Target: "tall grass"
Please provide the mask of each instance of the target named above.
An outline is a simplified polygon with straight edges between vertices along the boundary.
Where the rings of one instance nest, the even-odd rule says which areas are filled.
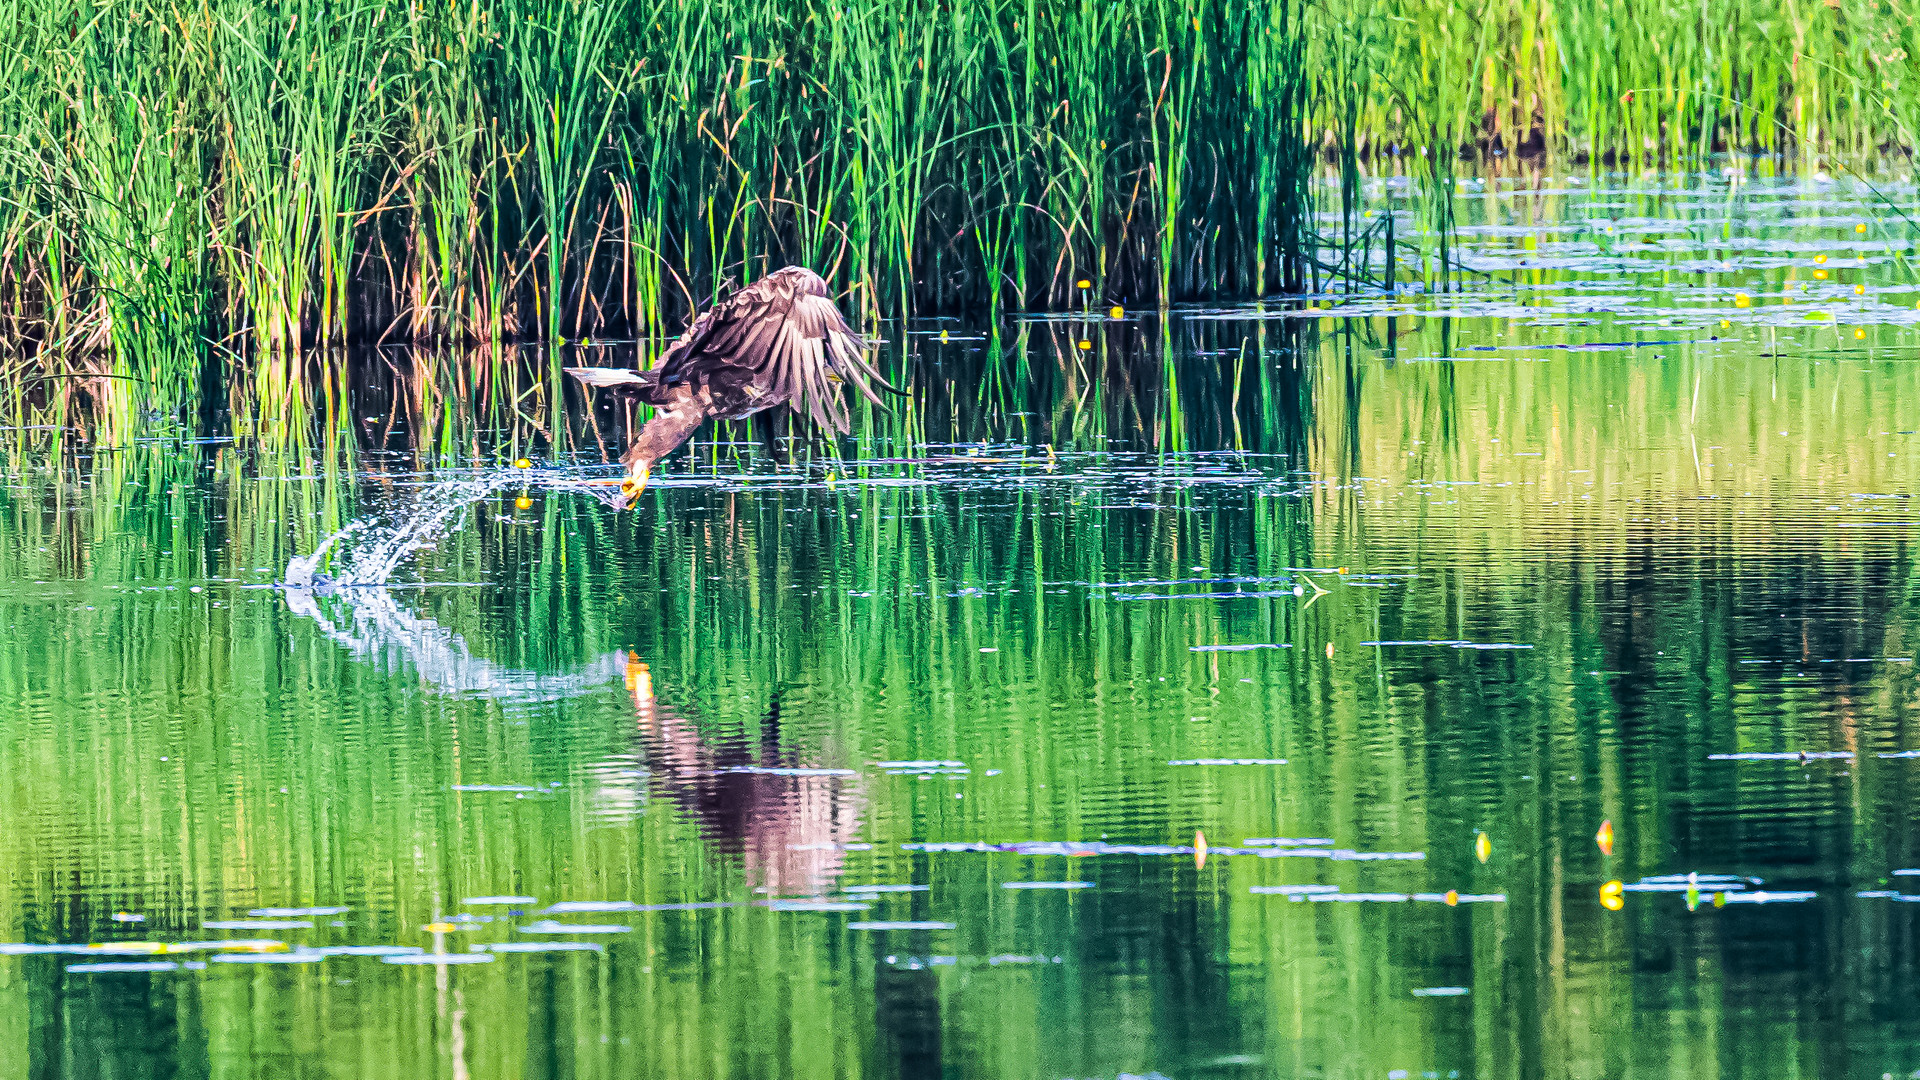
[[[1718,150],[1856,155],[1889,148],[1911,150],[1920,86],[1914,83],[1913,52],[1920,38],[1911,7],[1879,0],[1837,0],[1811,4],[1695,3],[1672,0],[1485,0],[1464,4],[1442,0],[1361,0],[1330,5],[1377,34],[1374,78],[1399,93],[1375,94],[1362,130],[1369,138],[1405,138],[1410,146],[1476,146],[1488,150],[1555,150],[1611,160],[1691,158]]]
[[[943,5],[917,0],[649,0],[623,8],[572,0],[379,5],[321,0],[0,0],[0,383],[13,420],[65,425],[76,402],[99,438],[124,442],[137,422],[229,409],[238,429],[289,439],[319,416],[337,430],[336,370],[313,347],[660,338],[728,288],[790,261],[817,267],[862,315],[1154,303],[1376,283],[1361,252],[1390,239],[1356,216],[1358,163],[1397,152],[1424,184],[1431,279],[1446,280],[1453,172],[1460,149],[1677,156],[1725,149],[1849,151],[1911,145],[1920,110],[1912,17],[1876,0],[1702,11],[1672,1],[1432,0],[963,0]],[[558,352],[522,372],[419,354],[432,393],[492,397],[551,430]],[[1322,237],[1311,181],[1329,151],[1341,167],[1339,227]]]
[[[268,432],[300,423],[316,345],[649,337],[676,330],[690,309],[782,263],[819,268],[867,315],[1298,289],[1311,248],[1303,182],[1309,133],[1301,6],[1294,0],[1248,6],[1181,0],[1063,5],[981,0],[943,6],[903,0],[851,4],[663,0],[622,8],[571,0],[506,0],[455,6],[216,0],[181,8],[156,1],[4,0],[0,36],[12,47],[0,81],[0,279],[10,372],[106,389],[96,376],[125,376],[145,403],[174,414],[190,406],[206,369],[225,373],[232,406]],[[557,367],[547,366],[525,406],[537,411],[556,391]],[[67,396],[36,383],[34,403]]]

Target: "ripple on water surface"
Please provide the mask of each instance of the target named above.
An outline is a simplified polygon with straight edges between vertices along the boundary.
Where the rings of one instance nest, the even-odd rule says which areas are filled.
[[[375,448],[343,470],[239,447],[138,443],[110,454],[34,458],[0,477],[0,767],[10,779],[0,851],[17,887],[0,912],[0,1028],[23,1035],[0,1071],[82,1059],[131,1077],[218,1055],[224,1067],[359,1072],[373,1046],[395,1074],[509,1075],[556,1053],[622,1075],[684,1074],[690,1045],[767,1076],[849,1059],[877,1075],[1181,1076],[1249,1066],[1318,1075],[1485,1075],[1511,1047],[1548,1048],[1567,1073],[1653,1072],[1729,1048],[1905,1075],[1919,1060],[1897,944],[1913,937],[1913,665],[1920,391],[1912,356],[1920,295],[1900,268],[1893,208],[1853,181],[1588,178],[1583,170],[1462,186],[1462,291],[1407,288],[1139,312],[871,328],[914,349],[914,399],[826,454],[766,462],[743,432],[715,429],[662,467],[634,513],[611,513],[593,430],[526,470],[477,431],[446,469]],[[455,433],[464,416],[396,355],[423,383],[353,391],[352,412]],[[1413,221],[1397,187],[1374,186],[1375,208]],[[262,1015],[259,994],[314,1007]],[[1910,182],[1880,185],[1910,215]]]

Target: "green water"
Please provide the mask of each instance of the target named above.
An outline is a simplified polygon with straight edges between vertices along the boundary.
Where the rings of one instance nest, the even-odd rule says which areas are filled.
[[[1541,181],[1539,190],[1465,198],[1470,257],[1490,275],[1458,297],[1337,298],[1333,315],[1245,305],[1118,322],[1013,321],[991,336],[953,323],[888,332],[917,356],[918,402],[834,465],[740,467],[711,443],[667,468],[637,513],[619,517],[558,479],[607,471],[587,449],[522,472],[371,451],[343,470],[216,441],[92,455],[31,444],[10,453],[0,530],[0,942],[0,970],[0,1077],[1299,1077],[1882,1076],[1920,1069],[1914,949],[1920,857],[1912,821],[1915,679],[1920,388],[1903,267],[1853,224],[1879,219],[1865,195],[1830,185],[1589,189]],[[355,520],[336,566],[375,549],[382,530],[456,504],[459,484],[493,487],[378,588],[276,590],[289,562]]]

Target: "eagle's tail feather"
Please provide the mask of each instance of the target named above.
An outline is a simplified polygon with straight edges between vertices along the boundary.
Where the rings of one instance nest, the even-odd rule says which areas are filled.
[[[657,372],[605,367],[566,367],[565,371],[589,387],[616,389],[621,387],[646,388],[656,384]]]

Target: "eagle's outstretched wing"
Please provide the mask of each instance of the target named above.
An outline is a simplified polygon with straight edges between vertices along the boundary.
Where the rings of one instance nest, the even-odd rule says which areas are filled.
[[[850,383],[875,404],[883,402],[874,387],[898,394],[905,393],[884,380],[862,355],[871,344],[854,334],[839,311],[824,280],[808,269],[790,266],[753,283],[698,317],[652,372],[663,389],[681,383],[711,386],[717,391],[746,385],[753,406],[783,404],[825,428],[844,433],[849,430],[847,407],[837,384]]]

